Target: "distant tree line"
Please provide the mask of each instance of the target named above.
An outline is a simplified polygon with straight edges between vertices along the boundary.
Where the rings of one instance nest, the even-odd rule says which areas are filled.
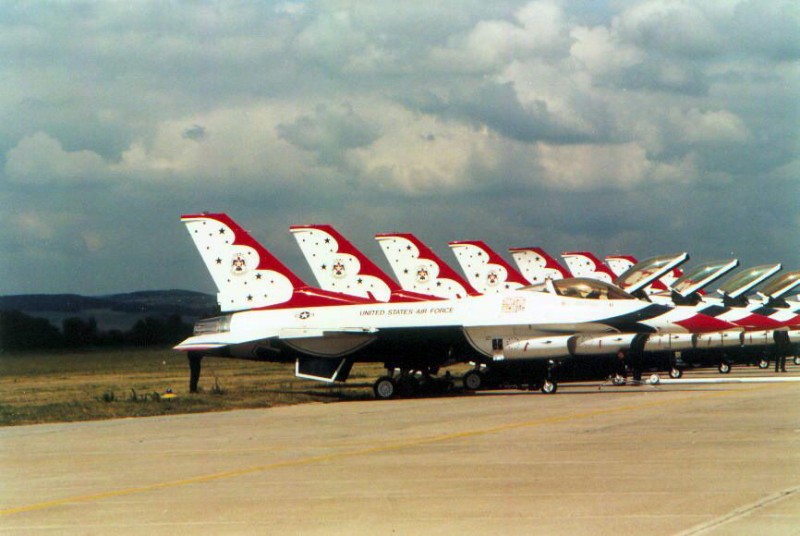
[[[64,319],[60,330],[46,319],[30,316],[17,310],[1,310],[0,315],[0,351],[29,350],[55,348],[80,348],[102,346],[153,346],[171,344],[176,344],[192,334],[193,326],[183,321],[180,315],[175,314],[163,318],[151,316],[140,319],[128,331],[116,330],[100,331],[94,318],[84,319],[76,316]]]

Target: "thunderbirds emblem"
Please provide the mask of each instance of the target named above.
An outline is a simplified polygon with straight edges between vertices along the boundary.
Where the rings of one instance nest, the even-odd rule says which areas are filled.
[[[341,279],[345,277],[346,268],[345,267],[341,260],[337,260],[331,268],[333,277]]]
[[[238,253],[233,255],[231,266],[231,273],[235,275],[241,275],[247,273],[247,268],[246,261],[243,255]]]
[[[487,281],[488,285],[493,286],[497,285],[498,281],[499,281],[499,277],[497,273],[493,271],[492,271],[487,274]]]
[[[426,282],[428,280],[429,274],[426,268],[424,267],[419,267],[417,270],[416,274],[416,278],[417,282],[422,283]]]

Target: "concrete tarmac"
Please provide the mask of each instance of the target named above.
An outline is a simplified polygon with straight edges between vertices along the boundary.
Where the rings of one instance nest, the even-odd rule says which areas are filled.
[[[509,391],[436,398],[304,405],[271,409],[64,424],[0,428],[0,533],[5,534],[516,534],[762,534],[800,534],[800,383],[734,384],[680,384],[611,387],[594,384],[562,384],[555,395]],[[772,376],[771,372],[747,369],[746,374]],[[689,373],[686,377],[719,376],[715,373]]]

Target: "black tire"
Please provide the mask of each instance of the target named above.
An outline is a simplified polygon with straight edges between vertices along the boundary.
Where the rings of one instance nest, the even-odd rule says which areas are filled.
[[[383,400],[388,400],[394,398],[397,394],[397,385],[394,379],[388,376],[384,376],[377,379],[373,386],[373,389],[376,399]]]
[[[403,376],[397,380],[397,389],[399,395],[407,397],[415,396],[420,390],[420,380],[415,376],[409,375],[407,376]]]
[[[769,368],[769,359],[765,358],[760,358],[757,364],[759,369],[765,369]]]
[[[718,366],[718,372],[722,374],[726,374],[730,373],[731,369],[731,365],[726,362],[721,362]]]
[[[669,374],[670,378],[674,379],[678,379],[682,377],[683,373],[683,371],[677,367],[673,367],[669,372]]]
[[[484,375],[480,372],[476,370],[472,370],[465,374],[463,378],[463,385],[465,389],[471,391],[475,391],[481,389],[484,385]]]
[[[558,387],[556,382],[552,380],[545,380],[541,388],[542,393],[550,395],[557,393],[557,387]]]

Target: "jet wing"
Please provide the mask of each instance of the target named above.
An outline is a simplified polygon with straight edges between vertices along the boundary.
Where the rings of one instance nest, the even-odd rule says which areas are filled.
[[[265,339],[261,337],[255,337],[252,333],[223,332],[197,335],[190,337],[173,348],[180,351],[216,349],[232,345],[249,343]],[[378,332],[376,328],[329,328],[325,329],[305,328],[287,328],[280,330],[277,338],[283,340],[333,339],[342,339],[363,336],[368,337]]]
[[[184,351],[194,351],[218,349],[228,346],[250,342],[257,340],[251,337],[243,337],[240,333],[224,332],[222,333],[213,333],[197,335],[188,338],[174,347],[175,350]]]

